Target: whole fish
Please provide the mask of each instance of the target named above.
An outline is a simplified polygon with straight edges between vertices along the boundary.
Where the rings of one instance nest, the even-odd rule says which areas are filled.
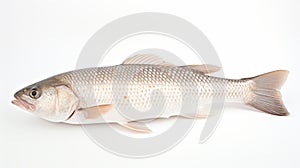
[[[24,88],[19,91],[14,95],[15,99],[12,103],[48,121],[75,124],[112,123],[117,123],[125,127],[136,131],[145,132],[150,132],[151,130],[138,121],[161,118],[168,118],[174,116],[179,116],[189,118],[205,118],[210,115],[209,108],[211,104],[220,101],[239,103],[251,106],[261,111],[276,115],[285,116],[289,114],[282,101],[280,91],[279,91],[286,79],[289,71],[283,70],[279,70],[263,74],[252,78],[234,79],[227,79],[210,76],[209,74],[217,71],[221,68],[211,65],[194,65],[178,66],[168,63],[158,56],[150,55],[137,55],[127,59],[120,65],[105,67],[99,67],[77,70],[64,73],[54,76]]]

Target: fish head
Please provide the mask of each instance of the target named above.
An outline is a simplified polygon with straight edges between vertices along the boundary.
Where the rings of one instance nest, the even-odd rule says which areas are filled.
[[[23,109],[46,120],[53,122],[62,122],[68,120],[74,113],[78,106],[78,99],[76,95],[70,87],[66,84],[57,79],[53,78],[50,78],[45,80],[26,87],[22,89],[14,94],[15,100],[12,101],[13,104],[18,106]]]

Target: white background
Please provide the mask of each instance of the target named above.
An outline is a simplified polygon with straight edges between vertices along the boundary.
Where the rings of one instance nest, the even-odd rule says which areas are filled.
[[[277,1],[258,0],[248,1],[231,0],[227,1],[195,1],[153,0],[149,1],[143,0],[118,1],[114,0],[105,1],[77,0],[70,1],[62,0],[57,1],[49,0],[40,1],[36,0],[11,0],[0,2],[0,49],[1,67],[0,98],[1,102],[0,111],[0,167],[22,167],[26,168],[43,167],[143,167],[200,167],[299,167],[300,146],[299,123],[300,113],[297,106],[299,67],[298,62],[300,38],[300,2],[295,0]],[[24,112],[10,103],[13,98],[14,92],[29,84],[58,73],[74,69],[76,61],[83,46],[92,35],[104,25],[120,17],[139,12],[162,12],[176,15],[194,24],[207,36],[217,51],[223,66],[226,77],[233,78],[247,77],[278,69],[286,69],[290,71],[288,79],[282,90],[284,101],[291,115],[287,117],[278,117],[243,109],[226,108],[222,120],[213,136],[205,144],[197,144],[204,121],[199,120],[187,137],[177,146],[167,153],[153,158],[143,159],[129,159],[119,157],[105,151],[97,146],[85,135],[80,126],[49,123]],[[122,62],[122,58],[128,56],[121,51],[130,51],[123,46],[131,46],[134,50],[134,44],[146,44],[149,39],[149,47],[164,45],[167,39],[163,42],[154,42],[156,37],[134,38],[125,45],[120,45],[118,50],[114,49],[109,54],[109,58],[113,57],[115,61],[108,61],[104,63],[110,65]],[[180,50],[178,56],[185,60],[184,50]]]

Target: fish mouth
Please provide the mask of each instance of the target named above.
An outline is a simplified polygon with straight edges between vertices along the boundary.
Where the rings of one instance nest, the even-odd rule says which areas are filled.
[[[12,101],[12,105],[13,104],[26,110],[34,111],[35,110],[35,106],[34,105],[23,100],[17,96],[15,96],[15,100]]]

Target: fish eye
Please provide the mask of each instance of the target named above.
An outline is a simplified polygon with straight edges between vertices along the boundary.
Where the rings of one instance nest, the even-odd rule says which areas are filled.
[[[34,88],[30,90],[29,95],[31,98],[36,99],[40,97],[40,93],[38,89],[36,88]]]

